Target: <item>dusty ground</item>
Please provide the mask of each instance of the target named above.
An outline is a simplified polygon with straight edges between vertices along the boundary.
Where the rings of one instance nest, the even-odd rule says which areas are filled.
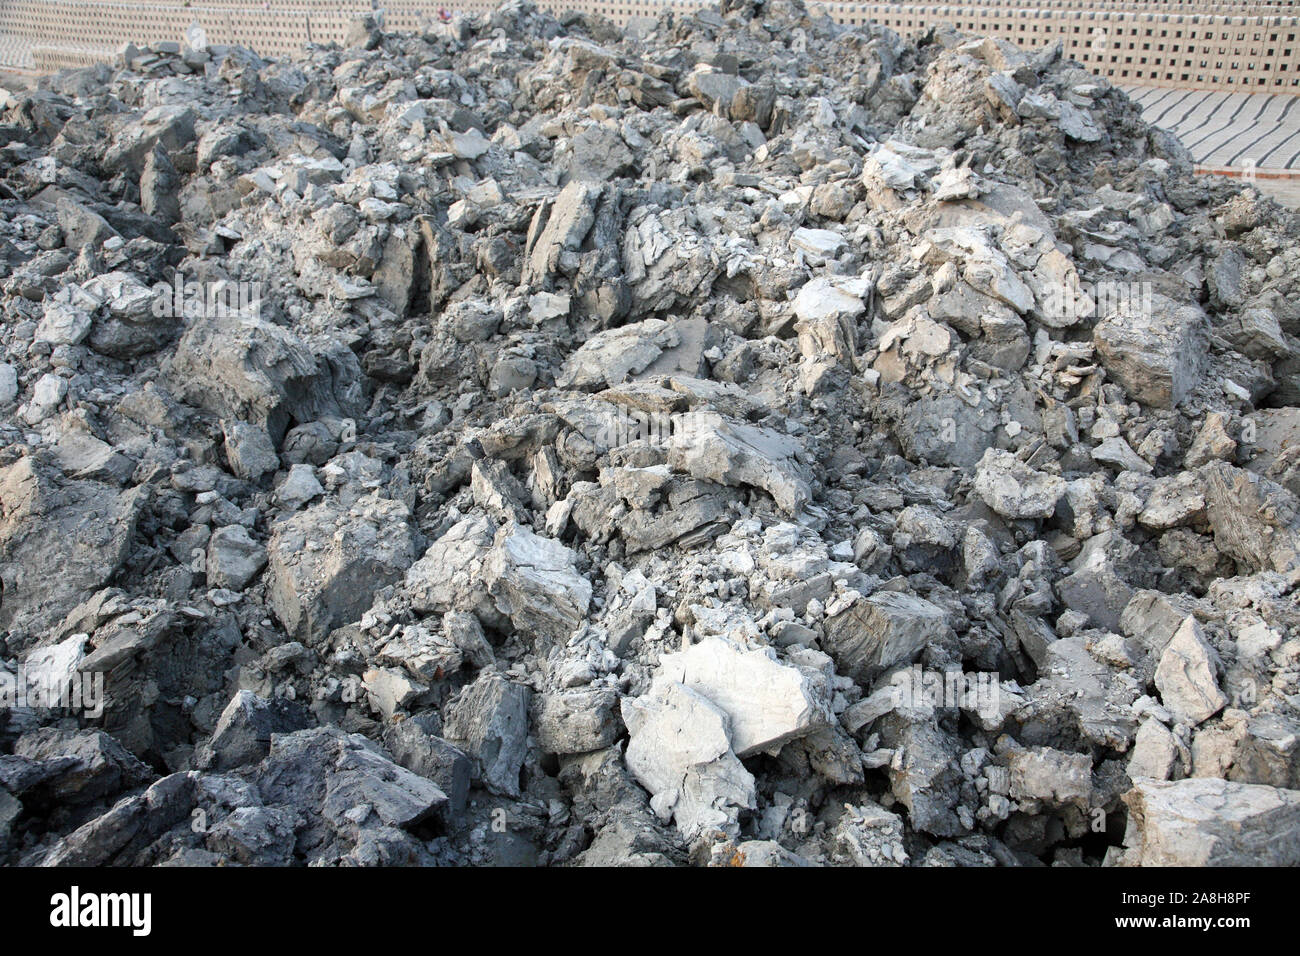
[[[16,72],[6,69],[0,69],[0,88],[8,89],[13,91],[17,91],[29,88],[33,85],[33,78],[23,73]]]

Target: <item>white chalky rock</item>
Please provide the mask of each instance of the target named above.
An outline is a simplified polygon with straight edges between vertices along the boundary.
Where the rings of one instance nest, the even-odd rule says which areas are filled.
[[[862,177],[863,181],[869,188],[881,186],[894,190],[905,190],[913,188],[917,179],[922,173],[904,158],[886,146],[881,146],[864,160]]]
[[[499,609],[522,632],[566,641],[585,618],[592,596],[592,584],[575,570],[575,553],[557,540],[537,535],[523,527],[511,524],[497,532],[492,551],[484,562],[483,571],[488,588]]]
[[[1229,701],[1218,686],[1213,665],[1214,652],[1205,639],[1195,618],[1188,616],[1164,650],[1155,674],[1155,682],[1163,703],[1179,721],[1194,725],[1199,724],[1226,706]]]
[[[46,308],[43,319],[38,326],[35,335],[35,340],[56,345],[75,345],[83,341],[90,332],[93,322],[91,316],[84,311],[66,303],[52,302]]]
[[[793,234],[791,241],[792,246],[814,259],[822,259],[835,258],[843,248],[845,244],[843,237],[831,230],[807,228],[798,228]]]
[[[704,696],[724,711],[731,720],[731,748],[742,758],[761,751],[773,752],[786,742],[830,725],[829,703],[820,689],[799,669],[780,662],[770,648],[744,649],[731,641],[714,637],[696,644],[681,652],[663,656],[655,679],[680,683]]]
[[[989,507],[1003,516],[1015,519],[1030,518],[1046,518],[1052,515],[1059,500],[1066,490],[1066,482],[1059,477],[1035,470],[1021,462],[1011,453],[997,449],[988,449],[977,466],[974,489]]]
[[[632,775],[652,794],[651,806],[662,820],[674,818],[680,831],[689,841],[707,829],[735,830],[739,811],[756,806],[755,780],[730,749],[730,721],[725,712],[702,695],[676,682],[659,680],[647,695],[622,700],[622,714],[630,735],[625,758]]]
[[[0,363],[0,405],[6,405],[16,398],[18,391],[18,384],[17,373],[13,366],[6,363]]]
[[[1300,866],[1300,792],[1261,785],[1235,783],[1209,777],[1172,782],[1141,779],[1123,798],[1129,810],[1122,865],[1153,866]]]
[[[324,489],[316,476],[314,467],[303,462],[292,465],[284,481],[276,491],[280,503],[291,509],[296,509],[307,502],[324,493]]]
[[[1130,754],[1127,770],[1130,780],[1145,777],[1161,780],[1170,779],[1177,764],[1179,753],[1176,737],[1155,717],[1150,717],[1140,727]]]
[[[68,388],[67,380],[52,373],[47,373],[39,379],[34,387],[31,402],[27,405],[24,417],[29,424],[36,424],[53,414],[60,402],[66,397]]]
[[[672,433],[669,443],[669,465],[694,477],[728,485],[750,485],[767,491],[787,514],[796,515],[811,498],[810,473],[797,458],[802,446],[796,438],[770,429],[725,419],[716,413],[702,412],[690,416],[689,426]]]
[[[858,316],[866,311],[864,299],[872,285],[866,278],[858,277],[851,278],[822,276],[812,279],[801,288],[793,303],[793,311],[798,318],[807,322]]]

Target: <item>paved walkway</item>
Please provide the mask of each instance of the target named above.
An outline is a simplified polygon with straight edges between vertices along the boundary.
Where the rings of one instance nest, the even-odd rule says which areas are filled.
[[[1263,194],[1271,197],[1280,203],[1290,208],[1300,210],[1300,180],[1258,180],[1255,184],[1256,188]]]
[[[0,64],[10,67],[21,69],[31,69],[35,66],[30,51],[31,42],[23,38],[4,34],[0,34]]]
[[[1250,94],[1147,87],[1125,87],[1131,98],[1141,107],[1146,121],[1175,133],[1190,150],[1198,164],[1217,167],[1241,166],[1252,160],[1258,169],[1293,169],[1300,173],[1300,96],[1273,94]]]

